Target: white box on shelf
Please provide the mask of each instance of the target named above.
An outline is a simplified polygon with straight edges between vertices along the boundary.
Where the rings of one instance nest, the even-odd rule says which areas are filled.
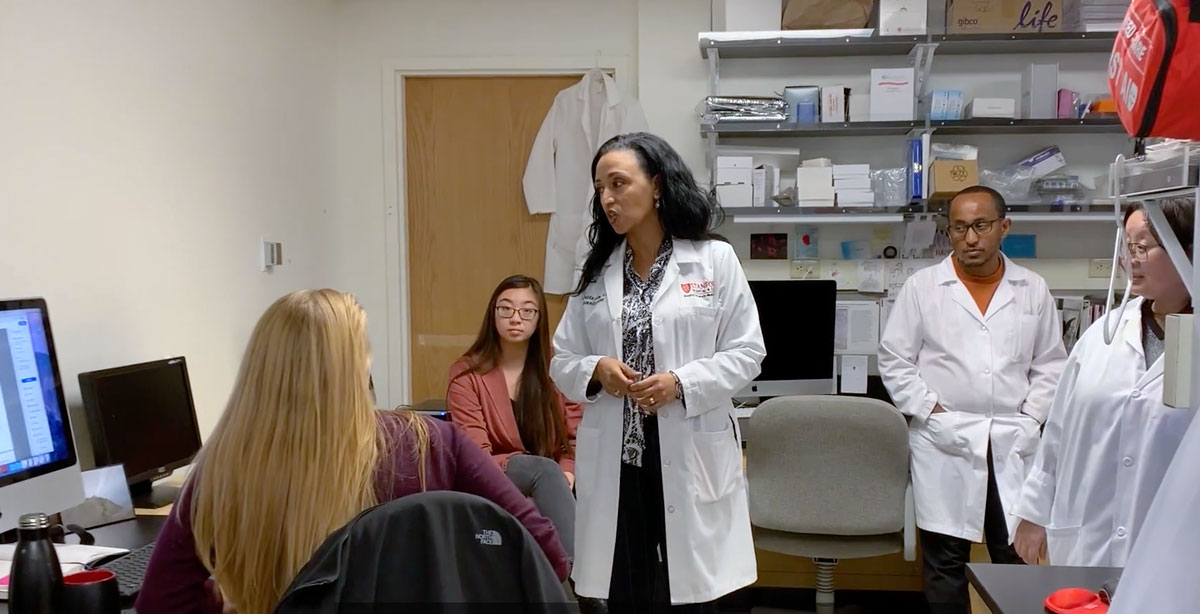
[[[967,118],[1003,118],[1010,119],[1015,118],[1015,113],[1016,107],[1015,100],[1010,98],[976,98],[971,101],[967,108]]]
[[[864,175],[859,177],[834,177],[834,187],[838,190],[871,189],[871,181],[869,176]]]
[[[761,165],[753,170],[753,207],[776,206],[772,197],[778,194],[779,168],[772,165]]]
[[[870,109],[870,121],[912,121],[914,117],[914,96],[915,68],[897,68],[871,69]]]
[[[796,173],[797,181],[796,185],[798,205],[805,206],[805,201],[832,204],[835,194],[833,186],[832,167],[798,167]],[[823,204],[815,206],[828,206]]]
[[[737,184],[718,185],[716,189],[717,197],[719,202],[723,208],[745,208],[753,206],[753,186],[749,183]]]
[[[1030,64],[1022,74],[1022,105],[1021,117],[1025,119],[1055,119],[1057,115],[1058,77],[1059,64]]]
[[[783,0],[712,0],[712,27],[714,31],[746,32],[761,31],[778,31],[782,29]]]
[[[844,177],[867,176],[870,172],[870,164],[835,164],[833,167],[833,173],[834,177]]]
[[[928,5],[926,0],[879,0],[879,34],[884,36],[895,35],[921,35],[926,33],[926,29]]]
[[[821,109],[821,123],[842,123],[846,121],[846,96],[847,88],[841,85],[835,85],[822,87],[820,91]]]
[[[753,168],[753,156],[717,156],[717,164],[718,168]]]
[[[848,112],[850,122],[861,122],[870,121],[870,98],[869,94],[861,93],[851,93],[849,99],[849,107]]]

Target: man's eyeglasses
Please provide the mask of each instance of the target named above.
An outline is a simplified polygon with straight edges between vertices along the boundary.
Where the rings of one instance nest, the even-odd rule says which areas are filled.
[[[1160,246],[1158,245],[1146,245],[1138,243],[1127,242],[1126,245],[1129,256],[1131,260],[1141,262],[1147,259],[1148,252]]]
[[[981,220],[968,224],[955,223],[948,225],[947,230],[950,235],[956,238],[960,238],[966,235],[968,230],[974,230],[978,236],[983,236],[991,233],[995,224],[1002,218],[996,218],[989,220]]]
[[[525,308],[517,309],[507,306],[497,306],[495,309],[497,316],[503,319],[511,318],[514,313],[518,313],[521,320],[530,321],[537,317],[539,310],[534,308]]]

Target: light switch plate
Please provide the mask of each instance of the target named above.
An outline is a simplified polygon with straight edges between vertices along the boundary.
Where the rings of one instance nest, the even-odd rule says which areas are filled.
[[[820,278],[820,264],[819,260],[794,260],[791,265],[791,279],[800,279],[815,280]]]

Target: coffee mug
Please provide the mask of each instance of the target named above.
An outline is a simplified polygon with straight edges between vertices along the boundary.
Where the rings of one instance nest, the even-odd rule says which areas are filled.
[[[121,608],[119,587],[115,574],[111,571],[99,569],[74,573],[64,577],[63,601],[67,611],[76,614],[120,614]]]

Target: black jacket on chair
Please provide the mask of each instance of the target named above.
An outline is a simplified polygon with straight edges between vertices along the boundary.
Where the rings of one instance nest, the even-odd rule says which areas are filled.
[[[519,521],[491,501],[477,496],[453,491],[433,491],[404,497],[368,510],[329,537],[299,573],[274,611],[279,614],[368,614],[398,612],[434,612],[452,614],[471,612],[498,612],[562,613],[569,611],[568,600],[552,566],[536,542]]]

